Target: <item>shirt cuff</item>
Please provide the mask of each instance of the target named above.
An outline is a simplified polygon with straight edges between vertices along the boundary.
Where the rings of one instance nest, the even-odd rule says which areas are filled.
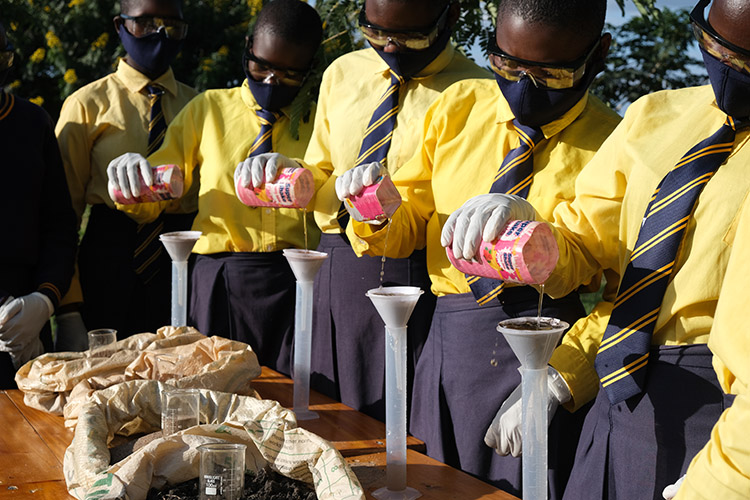
[[[572,398],[562,406],[572,413],[595,398],[599,389],[599,380],[598,375],[593,367],[583,354],[578,350],[566,344],[561,344],[554,352],[550,360],[549,364],[558,371],[569,387]]]

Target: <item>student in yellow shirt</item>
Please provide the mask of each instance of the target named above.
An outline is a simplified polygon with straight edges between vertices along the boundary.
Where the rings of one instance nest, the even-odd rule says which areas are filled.
[[[492,285],[489,291],[474,290],[466,276],[451,265],[439,240],[448,215],[468,199],[487,192],[513,192],[528,199],[541,213],[551,216],[557,204],[573,198],[575,177],[620,120],[618,116],[587,91],[591,83],[603,67],[611,36],[602,32],[607,2],[574,0],[549,2],[503,0],[499,5],[497,28],[493,33],[490,61],[497,81],[469,80],[454,84],[429,108],[424,122],[422,142],[415,156],[392,177],[403,198],[389,229],[357,223],[349,224],[348,233],[357,254],[380,255],[387,239],[387,256],[403,257],[426,242],[428,269],[437,303],[431,329],[417,367],[410,431],[426,443],[429,455],[493,483],[520,497],[521,463],[519,458],[497,456],[482,440],[500,404],[520,382],[519,363],[502,336],[496,330],[497,323],[505,318],[536,314],[539,294],[533,287]],[[575,416],[560,414],[552,426],[550,456],[550,498],[561,498],[580,425]],[[584,314],[577,292],[555,300],[544,297],[543,315],[560,317],[572,324]],[[373,181],[379,165],[368,165],[351,170],[337,180],[338,197],[344,199]]]
[[[128,151],[147,153],[157,148],[162,136],[158,135],[196,93],[192,88],[175,80],[170,64],[179,51],[187,32],[187,26],[182,17],[181,0],[121,0],[121,12],[114,20],[115,27],[127,52],[114,73],[81,88],[65,100],[56,128],[73,205],[80,225],[86,205],[92,206],[86,231],[80,246],[78,258],[79,281],[75,279],[57,318],[60,339],[59,350],[77,350],[87,348],[86,328],[116,328],[119,338],[145,331],[153,331],[170,323],[170,260],[158,240],[158,232],[188,228],[196,206],[194,193],[169,206],[160,225],[140,226],[116,209],[107,192],[106,168],[111,160]],[[152,128],[148,127],[153,118],[158,118]],[[80,314],[76,311],[81,301]]]
[[[711,330],[708,345],[713,355],[713,366],[722,390],[734,400],[730,408],[725,410],[712,429],[709,441],[693,459],[682,482],[668,488],[664,493],[664,498],[682,500],[745,500],[750,492],[750,443],[747,438],[747,430],[750,426],[749,366],[747,362],[749,351],[747,331],[747,312],[750,308],[750,297],[745,291],[750,273],[750,201],[745,199],[742,211],[737,220],[737,231],[728,263]]]
[[[322,37],[322,23],[316,11],[306,3],[298,0],[272,0],[261,10],[252,35],[247,40],[243,64],[247,78],[239,88],[207,90],[189,103],[170,125],[162,147],[146,159],[137,154],[126,154],[114,160],[109,167],[110,185],[128,194],[139,195],[138,187],[127,181],[141,172],[147,184],[151,184],[150,165],[177,164],[185,171],[185,189],[200,183],[198,211],[192,228],[203,233],[192,251],[196,254],[191,262],[189,323],[205,334],[220,335],[250,344],[262,364],[286,374],[290,373],[295,297],[295,278],[281,251],[286,248],[304,248],[304,224],[308,225],[309,244],[314,247],[320,238],[313,221],[300,209],[247,207],[235,195],[235,170],[249,185],[253,165],[264,165],[272,150],[292,156],[302,156],[312,131],[312,120],[300,123],[299,138],[290,133],[290,104],[299,91]],[[139,221],[154,220],[166,203],[117,205]],[[256,182],[259,188],[265,179]]]
[[[319,249],[330,255],[316,276],[312,351],[312,387],[382,421],[385,417],[384,384],[385,339],[382,320],[364,293],[380,285],[381,257],[356,258],[344,233],[338,215],[348,217],[335,193],[335,179],[357,164],[380,160],[394,174],[416,150],[422,121],[429,105],[451,84],[462,79],[488,77],[487,72],[461,54],[449,40],[460,13],[460,3],[452,0],[366,0],[358,18],[362,33],[371,47],[344,55],[332,63],[323,76],[314,131],[303,164],[317,172],[322,185],[314,200],[315,219],[322,233]],[[409,323],[408,356],[408,384],[411,388],[414,367],[429,329],[435,298],[430,292],[423,245],[404,259],[387,259],[384,269],[384,283],[419,286],[427,291],[420,299]],[[390,111],[381,126],[368,131],[370,123],[380,118],[379,103],[390,101]],[[380,143],[378,147],[363,155],[371,145]]]
[[[567,334],[550,363],[570,387],[569,407],[577,407],[596,396],[581,436],[573,472],[565,494],[565,499],[662,498],[662,490],[684,474],[692,457],[705,445],[715,424],[731,401],[723,395],[707,346],[729,254],[738,231],[738,212],[750,189],[750,179],[747,175],[750,103],[750,1],[714,0],[707,18],[704,11],[710,0],[701,0],[690,15],[712,86],[660,92],[640,99],[629,107],[623,121],[577,178],[575,201],[557,206],[553,225],[561,257],[545,288],[553,296],[564,294],[602,269],[612,269],[623,278],[606,328],[583,329]],[[444,232],[444,243],[466,258],[481,235],[491,238],[507,214],[512,218],[529,208],[522,200],[497,195],[471,201],[454,216]],[[499,214],[486,223],[486,213]],[[719,474],[732,474],[729,466]]]

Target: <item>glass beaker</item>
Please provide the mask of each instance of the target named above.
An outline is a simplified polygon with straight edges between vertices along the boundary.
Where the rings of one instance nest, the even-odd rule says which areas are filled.
[[[116,349],[110,345],[113,344],[117,341],[116,335],[118,330],[112,329],[97,329],[95,330],[88,331],[88,344],[89,350],[93,356],[101,357],[108,356],[114,353]]]
[[[199,424],[200,396],[198,389],[167,389],[162,394],[162,401],[161,424],[164,437],[180,431]]]
[[[245,462],[246,444],[216,443],[198,446],[200,453],[200,474],[199,478],[200,500],[239,500],[244,490]]]

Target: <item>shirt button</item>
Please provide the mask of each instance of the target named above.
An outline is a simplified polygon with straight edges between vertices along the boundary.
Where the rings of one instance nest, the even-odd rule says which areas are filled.
[[[269,208],[266,209],[266,214],[269,215],[271,214],[272,210]]]
[[[274,245],[270,244],[268,246],[267,244],[267,248],[266,246],[267,251],[271,251],[273,250],[273,246]]]

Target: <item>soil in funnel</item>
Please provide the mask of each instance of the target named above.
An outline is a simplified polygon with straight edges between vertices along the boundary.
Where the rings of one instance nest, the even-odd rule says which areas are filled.
[[[269,469],[262,469],[256,473],[247,472],[245,476],[245,488],[241,500],[316,500],[317,496],[314,490],[306,484],[283,476]],[[199,483],[197,478],[174,486],[170,486],[160,491],[152,489],[147,496],[147,500],[199,500]]]

